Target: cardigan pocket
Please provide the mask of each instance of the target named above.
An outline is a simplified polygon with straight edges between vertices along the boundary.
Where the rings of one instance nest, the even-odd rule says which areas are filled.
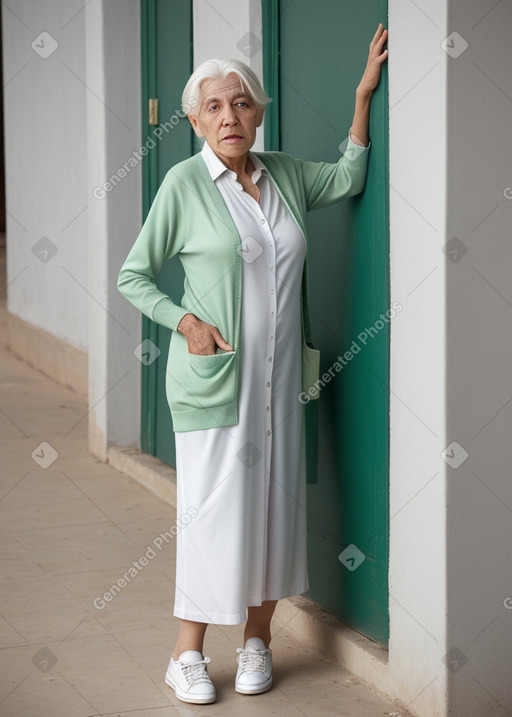
[[[209,408],[230,403],[234,400],[235,394],[237,373],[235,359],[237,355],[236,351],[227,351],[210,355],[203,355],[187,353],[184,377],[184,381],[187,391],[199,408]]]
[[[310,399],[318,399],[319,395],[319,389],[313,385],[319,380],[320,360],[320,351],[309,346],[303,341],[303,346],[302,357],[303,361],[302,376],[302,391],[307,394]]]

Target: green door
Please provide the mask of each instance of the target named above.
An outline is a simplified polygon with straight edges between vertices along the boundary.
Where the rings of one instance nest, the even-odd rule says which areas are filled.
[[[192,0],[182,0],[178,3],[161,0],[141,0],[142,96],[142,143],[150,149],[143,161],[143,218],[145,219],[158,188],[170,167],[193,154],[193,132],[188,119],[180,117],[181,93],[193,69],[192,25]],[[151,360],[158,352],[154,349],[146,354],[149,358],[146,364],[142,364],[141,438],[142,450],[175,467],[175,447],[172,422],[165,391],[165,369],[171,331],[143,316],[142,339],[149,339],[161,352],[155,360]],[[183,272],[179,261],[168,261],[163,267],[157,279],[157,286],[179,303],[182,294]],[[156,125],[149,125],[149,98],[158,100],[158,117]]]
[[[373,95],[370,123],[371,146],[367,183],[363,194],[309,215],[310,245],[309,278],[313,333],[316,347],[321,350],[321,374],[333,366],[338,357],[348,351],[342,370],[323,388],[319,400],[319,483],[308,486],[310,591],[306,595],[355,628],[385,646],[388,640],[388,506],[389,322],[380,318],[389,308],[387,153],[387,68],[385,64],[378,89]],[[274,98],[265,127],[267,149],[280,149],[307,160],[336,162],[353,117],[355,89],[366,64],[369,44],[380,20],[387,27],[387,0],[324,0],[320,2],[263,0],[265,86]]]

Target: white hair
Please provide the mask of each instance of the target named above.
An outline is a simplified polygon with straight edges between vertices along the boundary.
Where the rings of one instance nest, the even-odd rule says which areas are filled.
[[[199,111],[200,101],[201,84],[206,80],[225,79],[229,74],[233,73],[239,76],[243,87],[249,94],[259,109],[263,110],[272,99],[266,95],[255,73],[243,62],[233,59],[220,60],[216,59],[211,59],[204,62],[193,72],[184,89],[182,96],[182,108],[186,115],[195,114]]]

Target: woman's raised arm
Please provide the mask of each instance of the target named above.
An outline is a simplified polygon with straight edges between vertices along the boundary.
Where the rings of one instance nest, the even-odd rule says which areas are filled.
[[[368,126],[371,97],[374,90],[377,86],[380,79],[381,68],[388,55],[388,49],[383,47],[387,41],[388,36],[388,32],[380,22],[370,45],[369,53],[366,67],[360,82],[356,90],[355,108],[353,120],[349,135],[351,140],[362,146],[367,146],[369,141],[368,134]]]

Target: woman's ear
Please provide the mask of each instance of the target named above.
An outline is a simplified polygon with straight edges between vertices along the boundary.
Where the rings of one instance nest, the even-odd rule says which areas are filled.
[[[204,133],[200,129],[198,120],[197,116],[189,114],[188,118],[197,136],[200,138],[204,137]]]

